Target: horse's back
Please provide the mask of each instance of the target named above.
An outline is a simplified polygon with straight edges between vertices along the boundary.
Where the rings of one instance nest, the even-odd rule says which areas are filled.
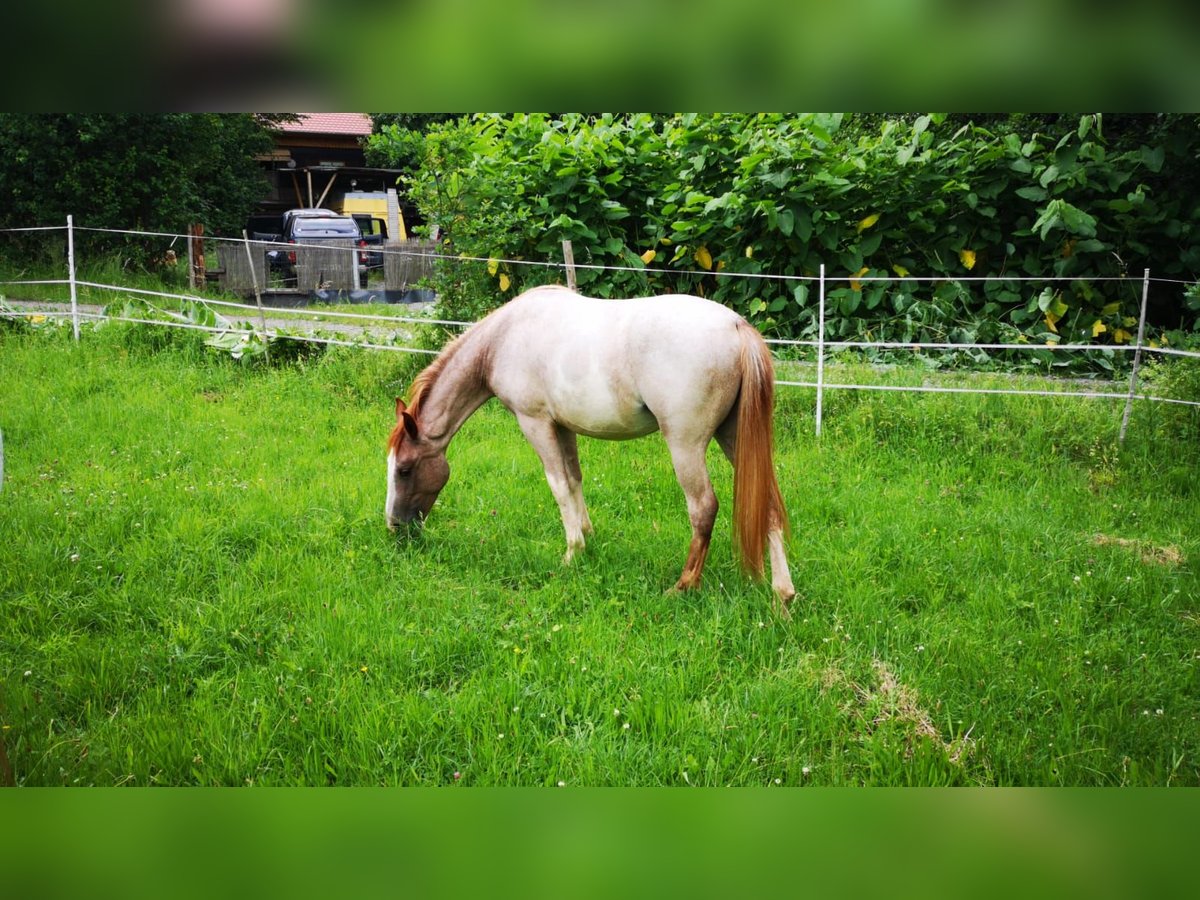
[[[722,420],[737,397],[740,316],[720,304],[684,294],[614,300],[589,298],[563,288],[545,287],[527,292],[506,305],[497,344],[493,379],[496,395],[518,413],[549,416],[580,433],[604,437],[635,437],[687,417]]]

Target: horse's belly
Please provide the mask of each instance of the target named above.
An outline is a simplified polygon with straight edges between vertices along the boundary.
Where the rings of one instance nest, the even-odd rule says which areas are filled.
[[[621,439],[641,437],[657,430],[659,426],[656,418],[635,395],[614,396],[604,391],[588,392],[586,383],[581,384],[577,382],[574,390],[561,391],[552,406],[552,415],[555,420],[577,434],[604,439]]]
[[[556,416],[556,421],[578,434],[595,438],[614,440],[630,439],[644,436],[658,430],[658,422],[648,409],[639,414],[627,417],[604,419],[589,417]]]

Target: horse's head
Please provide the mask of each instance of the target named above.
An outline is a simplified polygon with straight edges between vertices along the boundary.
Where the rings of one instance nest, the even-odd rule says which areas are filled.
[[[388,440],[386,518],[389,529],[394,531],[399,525],[423,521],[449,478],[449,468],[444,451],[435,448],[421,438],[417,422],[409,412],[401,399],[397,397],[396,404],[397,423]]]

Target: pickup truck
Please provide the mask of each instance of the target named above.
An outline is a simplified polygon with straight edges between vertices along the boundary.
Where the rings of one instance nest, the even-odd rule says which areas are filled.
[[[273,239],[279,243],[300,244],[318,244],[329,241],[351,242],[359,247],[359,263],[365,281],[365,270],[370,267],[369,252],[365,249],[368,245],[358,224],[353,217],[339,214],[320,209],[298,209],[285,212],[283,216],[283,232]],[[296,252],[280,248],[267,251],[268,261],[272,270],[277,272],[284,280],[295,280]]]

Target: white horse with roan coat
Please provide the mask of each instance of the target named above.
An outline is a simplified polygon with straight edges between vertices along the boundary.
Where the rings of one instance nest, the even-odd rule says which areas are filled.
[[[718,505],[706,466],[706,447],[715,438],[734,467],[734,527],[743,568],[756,577],[762,576],[764,552],[769,555],[773,585],[782,613],[795,593],[783,547],[787,518],[773,466],[773,367],[768,347],[755,329],[729,308],[697,297],[677,295],[619,300],[590,299],[560,286],[531,289],[490,314],[451,343],[412,383],[408,404],[396,399],[396,424],[388,440],[386,517],[390,528],[425,517],[450,476],[445,449],[468,417],[493,395],[511,411],[543,463],[547,480],[561,512],[567,543],[565,562],[581,551],[592,528],[584,501],[576,435],[623,440],[662,431],[686,500],[693,533],[686,562],[675,588],[682,591],[699,586]]]

